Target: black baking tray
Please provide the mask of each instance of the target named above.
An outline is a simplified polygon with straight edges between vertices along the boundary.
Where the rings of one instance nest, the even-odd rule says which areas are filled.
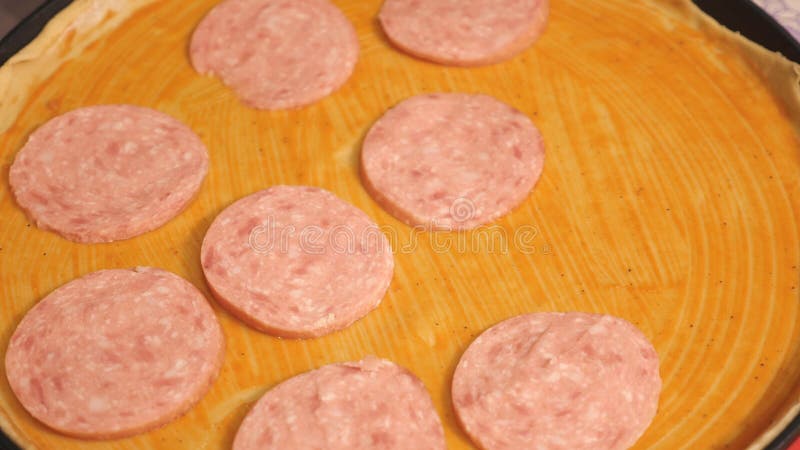
[[[793,61],[800,62],[800,43],[773,18],[749,0],[693,0],[698,6],[722,24],[773,51],[777,51]],[[20,23],[8,34],[0,40],[0,66],[34,39],[52,18],[74,0],[49,0]],[[786,450],[800,434],[800,413],[788,425],[765,449],[770,450]],[[0,450],[19,450],[18,446],[0,430]]]

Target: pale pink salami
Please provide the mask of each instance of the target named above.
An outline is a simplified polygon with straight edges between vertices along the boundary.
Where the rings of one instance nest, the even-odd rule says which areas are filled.
[[[459,66],[474,66],[496,63],[510,58],[526,49],[538,39],[546,27],[550,0],[385,0],[379,15],[379,19],[383,29],[391,42],[400,49],[414,56],[441,64]]]
[[[246,323],[259,330],[282,337],[299,338],[317,337],[347,327],[378,306],[390,283],[394,266],[392,250],[387,239],[379,229],[363,212],[323,189],[303,186],[276,186],[243,198],[227,208],[215,219],[205,236],[201,251],[203,269],[212,291],[223,306]]]
[[[193,66],[201,74],[215,75],[236,92],[245,103],[255,108],[272,110],[301,107],[317,101],[330,94],[344,84],[352,74],[358,58],[359,44],[353,26],[339,10],[327,0],[225,0],[210,11],[194,32],[190,46],[190,54]]]
[[[364,140],[361,158],[362,181],[369,192],[388,212],[410,225],[432,229],[455,230],[470,229],[492,221],[509,212],[526,198],[541,175],[544,164],[544,146],[541,134],[528,117],[511,107],[489,96],[466,94],[424,94],[405,100],[390,110],[374,124]]]
[[[224,354],[224,337],[212,309],[200,292],[181,277],[159,269],[140,268],[133,270],[109,270],[96,272],[62,286],[43,299],[26,314],[12,336],[5,358],[5,369],[12,390],[27,411],[46,425],[64,434],[84,438],[118,438],[146,431],[165,424],[188,411],[207,391],[218,375]]]
[[[255,405],[244,420],[234,440],[233,450],[301,449],[352,450],[382,449],[387,450],[445,450],[445,442],[441,423],[423,383],[407,370],[389,361],[371,357],[361,361],[333,364],[291,378],[268,391]]]
[[[468,348],[457,365],[452,384],[452,399],[457,418],[466,432],[478,446],[486,450],[519,449],[577,450],[626,449],[636,441],[649,425],[656,413],[661,386],[657,353],[643,334],[627,321],[611,316],[576,313],[538,313],[520,316],[504,321],[481,334]]]
[[[52,119],[33,132],[11,166],[9,180],[17,201],[39,228],[54,231],[68,239],[83,243],[97,243],[127,239],[158,228],[180,213],[196,195],[208,170],[208,154],[205,146],[195,133],[176,119],[155,110],[129,105],[103,105],[77,109]]]

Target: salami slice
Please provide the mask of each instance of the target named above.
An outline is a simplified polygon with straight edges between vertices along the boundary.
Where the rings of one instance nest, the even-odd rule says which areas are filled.
[[[361,361],[328,365],[316,370],[293,377],[270,390],[260,399],[245,418],[234,440],[233,450],[299,449],[354,450],[364,449],[431,450],[446,449],[441,423],[423,383],[407,370],[389,361],[371,357]]]
[[[643,334],[630,323],[616,317],[578,313],[538,313],[520,316],[504,321],[481,334],[468,348],[457,365],[452,384],[452,399],[457,418],[466,432],[477,445],[488,450],[532,448],[573,450],[625,449],[632,445],[649,425],[656,412],[661,385],[656,351]]]
[[[5,368],[11,388],[25,409],[44,424],[64,434],[84,438],[118,438],[146,431],[167,423],[188,411],[208,390],[218,374],[224,354],[224,337],[213,311],[201,293],[188,282],[173,274],[159,269],[139,268],[134,270],[109,270],[96,272],[62,286],[46,297],[27,313],[12,336],[6,355]]]
[[[393,255],[388,240],[364,213],[321,188],[298,186],[276,186],[243,198],[227,208],[215,219],[207,233],[202,246],[202,264],[209,286],[223,306],[246,323],[259,330],[282,337],[299,338],[317,337],[347,327],[378,306],[390,283],[393,272]]]
[[[362,180],[370,194],[391,214],[410,225],[434,229],[453,230],[470,229],[492,221],[509,212],[526,198],[540,176],[544,166],[544,146],[540,132],[524,114],[487,95],[455,94],[427,94],[413,97],[398,104],[375,123],[364,140],[361,159]]]
[[[181,212],[195,196],[208,170],[208,155],[204,144],[189,128],[170,116],[150,109],[128,105],[104,105],[77,109],[48,121],[34,132],[17,156],[10,170],[9,180],[18,203],[40,228],[53,231],[68,239],[83,243],[108,242],[130,238],[160,227]]]
[[[353,26],[337,8],[327,0],[225,0],[214,8],[203,20],[192,35],[190,53],[193,66],[199,73],[215,75],[236,92],[245,103],[254,108],[271,110],[301,107],[317,101],[330,94],[344,84],[351,75],[358,59],[359,45]]]
[[[395,46],[414,56],[441,64],[459,66],[473,66],[491,64],[508,59],[523,51],[537,40],[545,29],[549,10],[549,0],[427,0],[421,2],[417,0],[385,0],[379,16],[382,27],[389,39]]]

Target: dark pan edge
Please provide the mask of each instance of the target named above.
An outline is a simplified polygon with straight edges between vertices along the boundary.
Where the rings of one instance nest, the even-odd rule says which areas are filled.
[[[777,51],[795,62],[800,62],[800,43],[771,16],[749,0],[691,0],[708,14],[727,27],[741,33],[746,37],[773,51]],[[49,0],[21,22],[0,40],[0,66],[6,63],[9,59],[32,41],[53,17],[70,4],[74,0]],[[798,414],[774,440],[766,446],[764,450],[786,450],[800,434],[800,414]],[[21,450],[18,446],[0,429],[0,450]]]
[[[800,413],[793,418],[793,419],[778,435],[772,442],[765,447],[765,450],[787,450],[791,445],[800,435]]]
[[[772,51],[780,53],[790,60],[800,63],[800,44],[779,22],[751,0],[691,0],[707,14],[726,27],[743,35],[749,39]]]
[[[24,19],[5,36],[0,41],[0,67],[14,55],[31,42],[43,29],[50,20],[59,12],[67,6],[74,0],[49,0]]]
[[[0,429],[0,449],[7,450],[20,450],[20,448]]]

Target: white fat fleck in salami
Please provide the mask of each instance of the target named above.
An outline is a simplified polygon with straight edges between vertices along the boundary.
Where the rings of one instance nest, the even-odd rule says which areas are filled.
[[[474,66],[496,63],[510,58],[523,51],[538,39],[546,27],[550,0],[385,0],[379,15],[379,19],[383,29],[391,42],[400,49],[414,56],[441,64],[459,66]]]
[[[390,283],[393,273],[393,255],[388,240],[366,214],[323,189],[303,186],[275,186],[243,198],[227,208],[214,220],[205,237],[202,247],[202,266],[209,285],[217,298],[226,309],[254,328],[280,337],[301,338],[318,337],[348,326],[378,306]]]
[[[23,406],[31,415],[58,432],[81,438],[103,439],[125,437],[161,426],[187,412],[208,390],[218,375],[224,354],[224,337],[212,309],[202,294],[192,285],[176,275],[159,269],[139,268],[134,270],[107,270],[93,273],[62,286],[43,299],[26,314],[12,336],[5,358],[6,373],[12,390]]]
[[[17,201],[39,228],[53,231],[70,240],[83,243],[107,242],[131,238],[160,227],[180,213],[196,195],[208,170],[208,154],[205,146],[195,133],[176,119],[155,110],[129,105],[103,105],[77,109],[52,119],[33,132],[11,166],[9,180]]]
[[[217,76],[251,107],[270,110],[300,107],[316,102],[339,88],[351,76],[358,58],[359,44],[354,28],[342,13],[327,0],[225,0],[210,11],[193,33],[190,46],[190,54],[193,66],[199,73]]]
[[[577,313],[538,313],[516,317],[497,324],[483,333],[469,346],[457,365],[452,384],[452,401],[458,419],[464,430],[478,446],[486,450],[517,449],[579,450],[624,449],[632,445],[648,427],[656,412],[661,385],[657,353],[645,336],[629,322],[612,316]]]
[[[446,448],[441,422],[423,383],[409,371],[389,361],[367,356],[363,361],[333,364],[291,378],[268,391],[256,404],[245,418],[234,440],[233,450],[301,449],[352,450],[382,449],[387,450],[437,450]]]
[[[470,229],[492,221],[509,212],[526,198],[542,173],[544,162],[544,146],[541,134],[527,116],[490,96],[466,94],[424,94],[407,99],[391,109],[372,126],[364,141],[361,158],[362,181],[369,192],[388,212],[410,225],[432,229],[455,230]]]

